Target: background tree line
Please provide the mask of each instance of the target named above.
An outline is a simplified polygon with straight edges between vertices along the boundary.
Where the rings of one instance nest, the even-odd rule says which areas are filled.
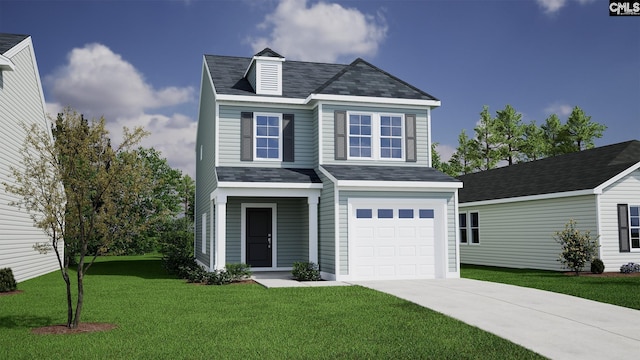
[[[458,145],[455,152],[447,162],[442,161],[436,149],[437,143],[432,144],[432,163],[433,167],[454,177],[474,172],[492,169],[504,165],[511,165],[515,163],[537,160],[542,158],[575,152],[594,147],[594,139],[601,138],[606,126],[592,121],[578,105],[574,107],[566,122],[562,123],[556,114],[551,115],[539,127],[534,120],[528,123],[522,123],[522,114],[517,112],[511,105],[506,105],[504,109],[496,111],[494,118],[489,111],[489,107],[485,105],[480,113],[480,119],[474,129],[474,135],[470,137],[463,128],[458,138]]]

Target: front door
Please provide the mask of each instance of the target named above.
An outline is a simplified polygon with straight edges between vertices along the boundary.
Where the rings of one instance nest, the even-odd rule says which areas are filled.
[[[272,267],[272,208],[246,208],[246,258],[247,264],[253,267]]]

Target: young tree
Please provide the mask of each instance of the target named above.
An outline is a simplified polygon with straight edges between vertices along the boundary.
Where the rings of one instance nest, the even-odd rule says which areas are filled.
[[[67,292],[67,327],[76,328],[80,322],[84,301],[84,276],[100,253],[104,251],[109,245],[114,224],[118,223],[121,202],[115,201],[122,198],[124,190],[134,195],[137,184],[145,183],[131,161],[118,161],[118,155],[129,150],[147,134],[140,127],[130,131],[125,128],[122,143],[115,149],[111,145],[104,119],[88,121],[68,107],[55,120],[55,143],[46,132],[34,127],[30,129],[22,153],[24,164],[31,164],[23,170],[11,168],[16,181],[16,186],[6,186],[8,191],[19,195],[22,199],[14,204],[24,206],[31,212],[35,225],[43,229],[51,238],[50,245],[56,253]],[[77,297],[74,311],[69,270],[71,256],[77,256]],[[60,245],[65,249],[64,259],[59,250]],[[42,211],[44,216],[36,215],[35,211]]]
[[[502,160],[507,161],[508,165],[512,165],[520,156],[524,141],[523,139],[525,128],[521,120],[522,114],[516,112],[514,108],[509,104],[502,110],[497,111],[495,121],[495,125],[496,139],[501,143],[500,150]]]
[[[566,136],[564,140],[567,152],[575,152],[593,148],[595,138],[601,138],[604,131],[607,127],[604,125],[597,123],[591,121],[591,116],[587,116],[582,109],[575,105],[567,120],[565,127]]]
[[[556,233],[554,238],[561,246],[561,252],[558,260],[566,267],[574,271],[577,277],[587,263],[593,260],[597,254],[599,246],[597,242],[597,237],[592,239],[589,231],[582,232],[576,228],[577,222],[572,219],[565,225],[565,229]]]
[[[476,137],[478,154],[477,153],[478,165],[479,165],[478,170],[487,170],[495,168],[497,164],[501,159],[500,141],[499,130],[496,119],[491,116],[488,106],[484,105],[482,110],[479,124],[474,129]]]

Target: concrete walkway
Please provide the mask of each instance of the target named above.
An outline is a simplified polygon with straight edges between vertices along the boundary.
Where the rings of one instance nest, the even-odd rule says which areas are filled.
[[[509,285],[466,279],[448,279],[446,280],[417,280],[371,281],[353,282],[356,284],[396,296],[452,317],[502,337],[552,359],[637,359],[640,355],[640,311],[556,293]]]
[[[303,287],[339,286],[350,286],[350,284],[337,281],[309,281],[301,282],[294,280],[290,272],[278,271],[268,272],[254,272],[251,278],[258,283],[267,288]]]

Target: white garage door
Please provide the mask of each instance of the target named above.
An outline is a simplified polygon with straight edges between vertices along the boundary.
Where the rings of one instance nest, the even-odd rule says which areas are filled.
[[[440,212],[435,207],[417,203],[395,203],[382,200],[378,201],[371,199],[365,200],[361,199],[350,201],[349,235],[350,267],[351,278],[359,280],[415,279],[436,277],[436,264],[439,260],[436,249],[441,247],[435,243],[436,235],[436,217]]]

